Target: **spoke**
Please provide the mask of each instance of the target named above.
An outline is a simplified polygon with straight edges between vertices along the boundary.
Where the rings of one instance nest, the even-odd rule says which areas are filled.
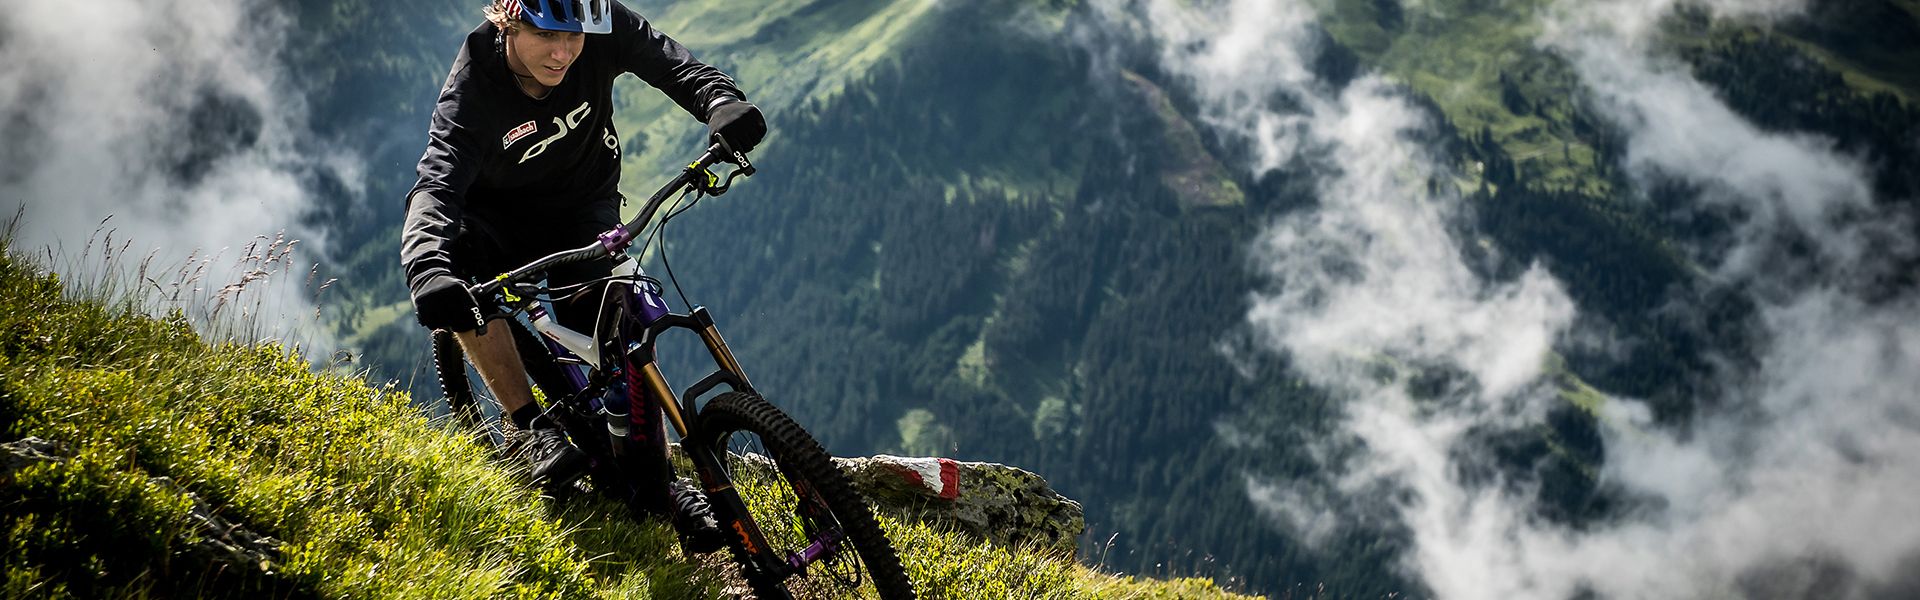
[[[798,574],[812,571],[815,581],[842,589],[858,589],[865,581],[863,566],[831,511],[811,490],[810,483],[803,478],[789,476],[779,464],[769,457],[772,453],[760,437],[749,432],[734,432],[727,443],[729,472],[771,546],[784,549],[787,564]]]

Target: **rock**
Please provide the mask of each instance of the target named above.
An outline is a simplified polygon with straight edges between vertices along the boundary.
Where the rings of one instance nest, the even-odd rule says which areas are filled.
[[[1076,552],[1078,537],[1085,529],[1082,505],[1053,491],[1045,479],[1022,469],[993,463],[961,462],[945,458],[911,458],[882,455],[869,458],[838,458],[834,459],[883,514],[954,529],[994,543],[1009,546],[1030,545],[1071,557]]]
[[[35,437],[29,437],[0,445],[0,474],[11,475],[14,471],[39,462],[57,462],[65,460],[58,453],[58,446],[53,442]]]
[[[219,572],[240,574],[241,577],[263,576],[270,577],[275,575],[277,554],[280,542],[232,522],[218,514],[200,497],[166,477],[155,477],[153,481],[169,490],[189,498],[193,505],[189,515],[190,521],[195,525],[199,535],[183,549],[183,554],[219,567]]]

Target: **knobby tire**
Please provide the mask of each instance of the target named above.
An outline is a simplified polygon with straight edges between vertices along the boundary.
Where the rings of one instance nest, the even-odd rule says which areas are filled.
[[[850,543],[864,567],[863,576],[883,600],[902,600],[916,597],[894,549],[876,522],[865,500],[831,459],[830,455],[799,425],[761,397],[749,393],[729,392],[712,399],[700,412],[698,429],[711,449],[726,451],[730,439],[740,432],[757,436],[784,476],[777,492],[793,494],[796,505],[805,497],[825,508],[845,533],[844,545]],[[780,548],[780,529],[794,527],[807,518],[797,514],[777,514],[769,510],[754,510],[755,502],[748,500],[752,518],[767,535],[769,544]],[[787,597],[783,582],[749,572],[748,583],[760,597]],[[814,563],[805,575],[797,574],[786,582],[831,578],[830,574],[814,571],[832,567],[825,563]],[[728,536],[735,558],[743,565],[749,564],[745,548],[736,536]],[[741,456],[722,457],[731,464],[744,464]],[[733,477],[736,485],[753,476],[743,473]],[[782,547],[779,553],[798,552],[801,547]],[[755,491],[735,486],[744,496]]]
[[[480,414],[467,374],[464,353],[457,341],[453,332],[442,329],[436,329],[431,331],[432,353],[436,375],[446,400],[449,414],[465,427],[473,428],[479,426]]]

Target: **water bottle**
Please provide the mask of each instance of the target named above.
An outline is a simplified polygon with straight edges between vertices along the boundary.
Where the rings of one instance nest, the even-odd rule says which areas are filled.
[[[627,437],[631,433],[628,394],[628,387],[624,379],[615,379],[608,387],[602,398],[600,410],[607,422],[607,427],[610,434],[619,437]]]

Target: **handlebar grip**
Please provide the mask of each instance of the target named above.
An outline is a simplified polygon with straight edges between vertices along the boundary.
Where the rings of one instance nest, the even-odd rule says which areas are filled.
[[[720,159],[737,165],[742,176],[750,176],[754,174],[755,170],[745,152],[736,150],[726,140],[722,135],[715,133],[712,137],[714,143],[708,148],[708,154],[716,156]]]

